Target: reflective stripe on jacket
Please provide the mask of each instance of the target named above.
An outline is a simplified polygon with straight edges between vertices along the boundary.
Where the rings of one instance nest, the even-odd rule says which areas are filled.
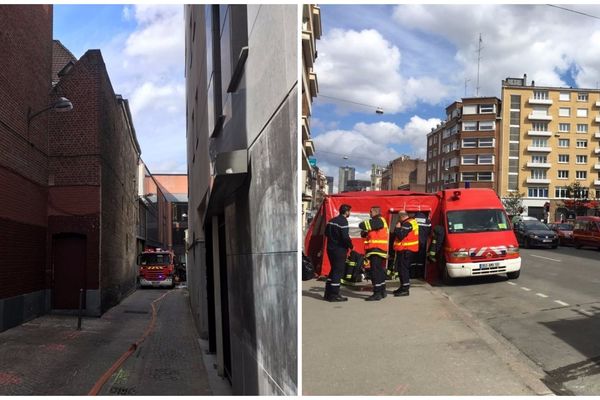
[[[396,251],[404,251],[419,252],[419,227],[417,222],[414,218],[410,218],[401,223],[404,224],[409,223],[412,228],[405,237],[401,240],[397,238],[394,240],[393,249]]]
[[[383,217],[379,216],[383,223],[383,228],[376,230],[370,230],[371,228],[369,220],[364,221],[364,224],[368,232],[364,242],[365,252],[366,252],[365,257],[372,255],[377,255],[386,258],[388,257],[389,243],[389,231],[387,223]]]

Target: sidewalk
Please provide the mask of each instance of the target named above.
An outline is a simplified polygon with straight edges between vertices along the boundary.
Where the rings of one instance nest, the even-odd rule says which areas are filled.
[[[152,315],[151,302],[168,291],[150,289],[137,291],[99,318],[84,318],[81,331],[76,331],[77,317],[58,315],[47,315],[0,333],[0,395],[86,395],[98,380],[147,329]],[[169,292],[158,304],[158,312],[154,328],[147,338],[110,378],[98,393],[102,395],[164,395],[168,394],[207,395],[212,394],[198,339],[195,332],[187,299],[187,288],[178,288]]]
[[[312,280],[303,282],[302,323],[302,363],[303,367],[302,386],[304,395],[545,395],[553,394],[540,380],[544,375],[535,365],[502,337],[476,320],[453,303],[438,289],[420,281],[412,281],[410,296],[396,298],[390,293],[398,287],[398,281],[387,283],[387,298],[375,303],[362,300],[371,294],[370,284],[362,285],[354,288],[342,287],[342,294],[350,299],[342,303],[330,303],[322,300],[325,282]]]

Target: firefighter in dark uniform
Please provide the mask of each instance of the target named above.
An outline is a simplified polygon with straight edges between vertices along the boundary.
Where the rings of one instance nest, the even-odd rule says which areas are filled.
[[[438,225],[433,228],[432,234],[432,240],[430,244],[428,253],[428,257],[431,262],[437,262],[443,246],[445,235],[444,226]]]
[[[339,210],[340,214],[336,217],[332,218],[327,224],[325,230],[325,234],[327,238],[327,254],[331,265],[331,269],[326,284],[324,300],[331,302],[339,302],[346,301],[349,299],[340,295],[340,282],[345,270],[345,261],[349,250],[353,249],[352,241],[349,235],[349,227],[347,218],[349,217],[351,206],[342,203]]]
[[[413,257],[412,264],[415,267],[413,272],[412,277],[423,278],[425,277],[425,266],[427,255],[427,243],[429,236],[431,232],[431,222],[429,218],[426,214],[422,212],[417,212],[414,217],[417,222],[419,226],[419,250],[417,255]]]
[[[396,268],[400,276],[400,287],[392,293],[396,296],[408,296],[410,285],[410,274],[409,270],[413,259],[419,251],[419,226],[416,220],[410,217],[406,211],[401,211],[398,213],[399,221],[396,225],[394,232],[395,237],[393,247],[396,253],[395,258]]]
[[[389,229],[386,221],[381,215],[380,207],[374,205],[370,210],[371,219],[363,221],[358,225],[361,230],[361,235],[364,239],[365,254],[365,258],[369,260],[372,277],[373,289],[373,294],[364,300],[371,301],[378,301],[386,297],[385,284],[386,275],[385,266],[386,259],[388,258],[389,240]]]

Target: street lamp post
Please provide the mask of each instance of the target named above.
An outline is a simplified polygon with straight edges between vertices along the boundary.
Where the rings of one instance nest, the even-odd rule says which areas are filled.
[[[34,113],[33,114],[31,108],[28,108],[27,119],[27,131],[28,133],[31,121],[38,116],[47,111],[52,110],[56,112],[67,112],[72,110],[73,106],[72,102],[68,99],[64,97],[60,97],[56,102],[49,106],[42,109]]]

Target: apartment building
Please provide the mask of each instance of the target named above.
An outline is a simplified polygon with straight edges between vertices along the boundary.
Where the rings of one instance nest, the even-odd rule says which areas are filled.
[[[426,164],[425,160],[419,159],[413,159],[406,155],[404,155],[391,161],[382,171],[381,186],[381,190],[396,190],[425,191],[426,169]]]
[[[305,215],[315,206],[317,194],[313,192],[314,181],[318,179],[317,174],[313,171],[314,167],[309,160],[315,153],[315,147],[311,139],[310,124],[310,119],[312,112],[312,101],[317,96],[318,90],[318,85],[317,76],[313,68],[314,63],[317,57],[316,42],[320,37],[322,32],[321,23],[320,9],[317,5],[311,4],[304,4],[302,8],[302,120],[302,184],[302,222],[304,227],[306,220]]]
[[[550,220],[556,219],[557,208],[568,195],[567,187],[574,182],[580,183],[583,190],[582,197],[597,198],[600,192],[600,91],[596,89],[565,88],[536,86],[534,81],[528,84],[526,75],[522,78],[508,78],[502,82],[502,101],[505,106],[502,112],[502,125],[503,137],[500,147],[500,194],[505,197],[510,191],[524,194],[524,205],[529,215],[540,218],[544,216],[544,205],[550,202]]]
[[[351,180],[355,180],[355,177],[356,171],[354,167],[344,166],[346,167],[339,167],[338,191],[338,193],[343,193],[341,192],[347,191],[346,186],[348,181]]]
[[[464,99],[453,103],[446,108],[446,120],[431,131],[427,137],[426,192],[433,192],[446,188],[472,187],[477,188],[490,188],[498,191],[499,146],[501,101],[495,97],[462,98]]]

